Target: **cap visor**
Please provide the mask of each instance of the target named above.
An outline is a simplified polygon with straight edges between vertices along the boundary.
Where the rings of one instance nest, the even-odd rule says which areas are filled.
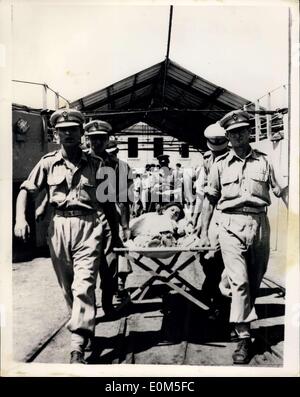
[[[247,122],[240,122],[242,123],[237,123],[230,126],[225,130],[228,131],[229,131],[243,127],[248,126],[251,124]]]
[[[92,132],[85,132],[85,135],[90,136],[100,135],[103,136],[108,136],[108,133],[105,131],[94,131]]]
[[[78,126],[81,124],[74,122],[60,122],[62,123],[57,123],[55,126],[55,128],[62,128],[67,127]]]
[[[213,151],[220,151],[224,149],[228,146],[228,141],[227,141],[223,143],[218,145],[214,144],[210,143],[212,142],[207,141],[207,145],[210,150]]]
[[[109,148],[104,150],[106,150],[106,152],[111,153],[118,150],[118,148]]]
[[[213,139],[216,138],[225,138],[225,128],[223,133],[208,133],[210,132],[206,133],[204,131],[204,137],[208,139],[213,138]]]

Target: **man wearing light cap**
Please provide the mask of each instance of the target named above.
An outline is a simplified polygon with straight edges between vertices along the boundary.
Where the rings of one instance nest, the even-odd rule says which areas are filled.
[[[157,156],[157,159],[159,163],[160,167],[165,167],[169,168],[169,162],[170,164],[169,155],[161,154]]]
[[[96,309],[95,304],[95,287],[99,266],[99,262],[103,233],[103,225],[106,221],[104,213],[96,197],[96,173],[99,168],[100,163],[98,159],[82,151],[80,147],[84,118],[81,112],[74,109],[62,109],[54,112],[50,119],[51,123],[55,128],[55,136],[60,144],[60,149],[43,156],[20,187],[20,192],[17,199],[16,212],[15,235],[25,240],[30,232],[25,216],[28,193],[35,193],[43,189],[47,190],[50,204],[53,208],[53,216],[49,225],[48,240],[52,261],[58,280],[71,313],[70,319],[67,326],[71,333],[71,354],[70,363],[84,363],[84,351],[89,339],[94,334]]]
[[[131,169],[125,161],[118,159],[117,155],[118,149],[116,140],[108,140],[112,130],[111,125],[104,121],[98,120],[94,120],[85,125],[85,135],[89,138],[92,153],[100,158],[103,166],[102,172],[96,174],[100,185],[97,190],[97,197],[104,205],[104,210],[109,223],[110,229],[105,233],[106,237],[106,244],[103,244],[103,251],[100,269],[102,296],[102,306],[106,317],[113,317],[115,313],[113,305],[113,297],[114,293],[123,293],[118,290],[118,257],[113,251],[113,247],[118,247],[122,244],[119,235],[119,226],[121,226],[121,236],[123,241],[127,240],[129,233],[129,216],[130,212],[129,201],[130,190],[133,182]],[[105,192],[101,188],[101,181],[104,185],[109,184],[109,190],[113,193],[110,198],[99,192]],[[119,283],[119,289],[124,291],[124,277],[121,276]],[[119,278],[122,273],[123,268],[119,268]],[[120,263],[124,263],[121,259]]]
[[[208,180],[203,208],[203,218],[201,235],[202,245],[210,245],[208,229],[215,205],[220,212],[219,219],[219,239],[226,272],[230,285],[232,296],[230,318],[239,341],[232,357],[235,364],[245,364],[250,361],[253,353],[250,331],[250,323],[257,319],[254,303],[257,296],[261,281],[265,273],[269,258],[270,232],[268,220],[266,215],[267,207],[271,204],[269,192],[269,187],[277,197],[281,197],[287,206],[287,184],[283,181],[276,179],[273,167],[264,153],[252,148],[249,143],[250,133],[250,118],[248,113],[241,110],[229,112],[219,123],[225,130],[232,147],[229,152],[217,158],[211,169]]]
[[[174,190],[173,169],[169,167],[170,160],[169,159],[169,155],[162,154],[157,156],[160,168],[158,174],[158,178],[150,178],[150,202],[148,207],[147,212],[153,212],[157,210],[164,204],[168,202],[174,201]],[[149,174],[152,175],[152,174],[149,169]],[[148,168],[151,168],[150,164]]]
[[[127,162],[118,158],[119,148],[116,140],[110,140],[107,146],[106,151],[109,155],[116,163],[116,171],[118,184],[116,206],[119,216],[120,233],[123,241],[127,241],[130,235],[129,225],[130,219],[130,202],[132,202],[134,196],[133,193],[134,184],[132,170]],[[118,285],[117,296],[121,301],[127,298],[127,292],[125,288],[127,276],[132,272],[132,268],[130,262],[124,257],[121,256],[117,258],[118,262]],[[129,198],[126,200],[123,198]]]
[[[100,120],[94,120],[85,124],[84,128],[85,132],[85,136],[88,140],[90,142],[90,146],[93,146],[92,152],[96,154],[103,154],[107,146],[109,141],[109,137],[111,133],[112,129],[111,125],[107,122]]]
[[[206,128],[204,132],[204,136],[207,140],[206,144],[210,150],[206,151],[203,156],[203,164],[200,168],[195,182],[197,198],[196,203],[194,221],[196,225],[198,217],[201,212],[202,207],[203,203],[204,193],[204,189],[207,183],[208,176],[212,165],[217,157],[225,154],[228,150],[228,140],[225,135],[225,130],[221,127],[219,123],[215,123],[210,125]]]
[[[219,287],[224,266],[218,240],[218,215],[219,211],[215,208],[212,221],[210,222],[209,235],[211,244],[217,247],[216,251],[209,251],[207,254],[201,253],[200,258],[200,262],[206,277],[202,286],[202,297],[211,308],[209,318],[214,319],[218,318],[223,301]],[[210,125],[205,129],[204,134],[207,140],[207,145],[210,150],[204,153],[203,158],[203,166],[200,168],[198,177],[195,183],[197,196],[194,218],[194,222],[197,223],[196,229],[199,234],[201,228],[202,215],[199,218],[202,208],[204,196],[204,191],[206,187],[209,174],[212,165],[218,157],[228,152],[228,140],[225,135],[225,131],[218,122]]]
[[[117,213],[114,202],[105,201],[107,202],[102,202],[103,209],[107,219],[107,221],[103,223],[103,240],[101,248],[100,264],[99,269],[102,294],[101,293],[102,308],[104,313],[107,318],[112,317],[116,314],[113,305],[113,296],[117,288],[117,258],[113,251],[114,246],[119,246],[118,214]],[[90,148],[89,151],[92,156],[96,156],[100,161],[103,169],[110,168],[114,170],[116,165],[107,154],[106,150],[109,143],[109,138],[112,131],[112,127],[108,122],[101,120],[93,120],[85,125],[85,136],[89,143]],[[113,180],[112,187],[116,183],[115,177]],[[101,180],[97,179],[97,183],[101,183]]]

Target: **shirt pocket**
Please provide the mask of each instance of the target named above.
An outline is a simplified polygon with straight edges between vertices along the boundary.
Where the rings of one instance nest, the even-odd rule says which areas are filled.
[[[239,196],[240,191],[239,180],[239,176],[237,172],[226,172],[221,175],[221,181],[222,189],[221,193],[223,199],[233,199]]]
[[[250,194],[256,197],[262,198],[263,199],[269,201],[269,191],[268,176],[266,172],[258,171],[260,172],[255,172],[251,171],[248,175],[249,177],[250,189],[249,187],[250,193]]]
[[[66,176],[62,174],[50,174],[49,176],[48,174],[47,182],[49,186],[49,199],[50,203],[54,203],[59,204],[65,201],[65,200],[67,196],[67,189]]]
[[[96,200],[96,179],[92,177],[89,177],[82,175],[80,180],[80,184],[79,191],[80,201],[88,203],[97,201]]]

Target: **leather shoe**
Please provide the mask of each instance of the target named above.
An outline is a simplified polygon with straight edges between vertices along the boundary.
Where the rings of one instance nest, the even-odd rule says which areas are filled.
[[[237,347],[232,356],[234,365],[235,364],[248,364],[250,361],[252,357],[252,345],[251,338],[245,338],[239,340]]]
[[[94,335],[93,337],[89,337],[87,344],[85,348],[86,353],[87,352],[89,352],[93,351],[94,343],[95,343],[94,339]]]
[[[84,354],[81,352],[76,350],[71,352],[70,363],[71,364],[87,364],[87,363],[84,359]]]
[[[208,319],[211,321],[218,321],[216,320],[220,319],[220,311],[219,309],[213,308],[214,309],[210,309],[208,313]]]
[[[233,342],[237,342],[241,339],[239,339],[239,335],[237,333],[235,329],[232,329],[230,332],[230,341]]]
[[[109,308],[105,308],[107,309],[103,310],[104,312],[104,316],[105,320],[109,321],[110,320],[114,320],[118,318],[118,314],[117,310],[113,307]]]

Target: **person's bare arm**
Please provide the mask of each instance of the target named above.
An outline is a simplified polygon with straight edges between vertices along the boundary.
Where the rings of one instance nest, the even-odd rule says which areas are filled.
[[[201,245],[204,246],[211,246],[211,245],[208,234],[209,227],[215,206],[215,205],[212,200],[209,200],[207,196],[204,199],[203,207],[202,212],[201,233],[200,234]]]
[[[27,204],[28,194],[27,190],[23,189],[21,189],[18,195],[16,203],[16,219],[14,228],[14,232],[15,236],[21,238],[25,241],[29,238],[30,232],[30,228],[28,223],[26,219],[26,208]]]
[[[277,169],[277,173],[275,173],[275,170],[272,164],[270,164],[270,182],[273,192],[274,193],[276,197],[280,197],[284,203],[287,208],[288,206],[288,192],[287,179],[283,178],[279,171]]]
[[[44,218],[45,217],[48,203],[48,192],[45,190],[43,199],[42,200],[36,209],[35,214],[35,220],[38,221],[42,221]]]

